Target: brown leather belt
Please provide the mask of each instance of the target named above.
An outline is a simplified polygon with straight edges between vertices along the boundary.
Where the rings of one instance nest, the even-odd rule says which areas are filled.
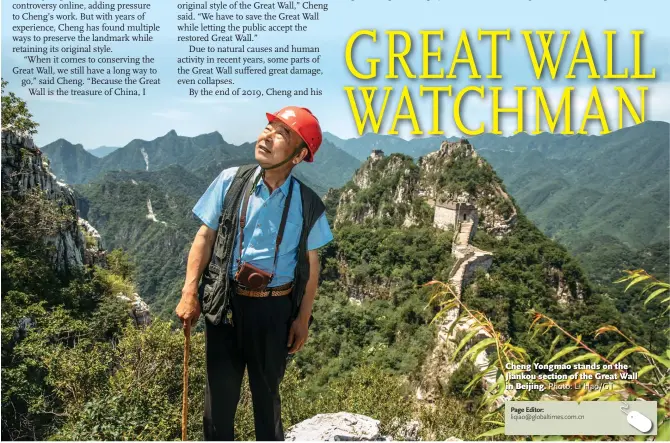
[[[293,282],[289,282],[289,283],[275,287],[268,288],[263,290],[252,290],[245,287],[236,283],[235,284],[235,289],[236,293],[243,296],[256,297],[281,296],[289,295],[293,289]]]

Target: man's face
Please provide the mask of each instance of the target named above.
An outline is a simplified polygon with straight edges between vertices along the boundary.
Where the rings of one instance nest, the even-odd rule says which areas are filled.
[[[280,163],[293,153],[296,148],[300,145],[301,140],[298,134],[290,130],[286,125],[276,119],[275,121],[268,123],[258,137],[255,152],[255,156],[256,160],[261,166],[266,167]],[[306,152],[303,148],[303,152],[294,158],[289,164],[297,164],[303,157]]]

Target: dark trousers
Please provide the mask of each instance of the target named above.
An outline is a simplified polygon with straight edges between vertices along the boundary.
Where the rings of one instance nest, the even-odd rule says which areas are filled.
[[[215,325],[205,320],[206,379],[205,402],[203,422],[205,440],[234,441],[234,420],[239,399],[245,365],[248,373],[253,405],[256,441],[284,440],[279,389],[286,367],[289,347],[287,346],[292,304],[291,295],[256,298],[234,294],[232,303],[233,325]]]

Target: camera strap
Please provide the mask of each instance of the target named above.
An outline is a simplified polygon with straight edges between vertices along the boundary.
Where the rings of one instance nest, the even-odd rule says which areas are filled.
[[[262,176],[263,170],[258,175],[256,180],[248,180],[249,186],[244,193],[244,197],[241,216],[240,217],[240,238],[239,247],[238,270],[241,265],[242,261],[244,230],[246,223],[247,212],[249,199],[258,181],[258,177]],[[279,229],[276,239],[273,267],[270,282],[275,274],[277,260],[279,247],[281,243],[290,205],[294,181],[292,176],[289,176],[290,180],[288,194],[285,199],[283,211]]]

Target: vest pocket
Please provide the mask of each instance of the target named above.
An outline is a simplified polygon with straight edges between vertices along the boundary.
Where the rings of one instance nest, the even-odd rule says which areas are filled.
[[[214,280],[220,275],[221,269],[218,265],[212,262],[208,265],[208,270],[213,280]]]
[[[214,279],[206,277],[203,277],[202,286],[202,309],[203,313],[208,312],[211,307],[213,301],[214,285]]]

